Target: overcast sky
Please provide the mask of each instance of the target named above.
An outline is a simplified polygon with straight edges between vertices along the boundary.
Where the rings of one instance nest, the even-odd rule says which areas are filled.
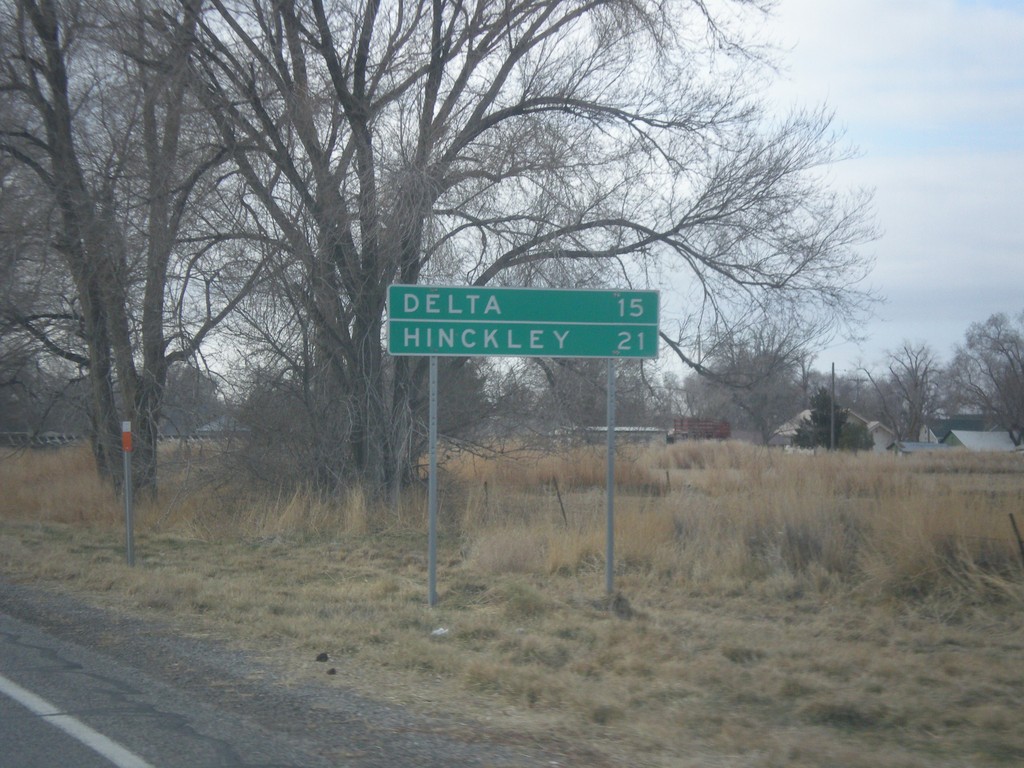
[[[857,0],[782,0],[768,31],[786,50],[779,99],[808,104],[825,103],[834,109],[850,143],[859,148],[860,157],[843,163],[836,171],[840,184],[873,188],[880,238],[865,250],[877,260],[870,284],[887,299],[863,332],[869,337],[863,344],[836,344],[818,356],[816,367],[825,371],[833,361],[838,372],[879,362],[904,340],[928,343],[946,361],[970,324],[999,311],[1015,314],[1024,311],[1024,0]]]

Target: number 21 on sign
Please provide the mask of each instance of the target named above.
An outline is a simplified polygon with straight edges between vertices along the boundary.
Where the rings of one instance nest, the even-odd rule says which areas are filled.
[[[619,340],[616,349],[617,352],[630,352],[635,350],[640,351],[644,351],[645,333],[642,331],[637,332],[627,331],[621,331],[617,333]],[[633,346],[635,340],[636,346]]]

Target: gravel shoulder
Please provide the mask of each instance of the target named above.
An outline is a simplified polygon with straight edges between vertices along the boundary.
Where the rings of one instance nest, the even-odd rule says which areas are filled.
[[[332,677],[325,674],[331,663],[325,664],[323,684],[308,675],[296,675],[285,661],[270,654],[234,647],[222,638],[191,636],[168,624],[146,620],[89,604],[65,592],[36,585],[14,584],[0,577],[0,611],[66,641],[137,671],[139,677],[199,702],[201,706],[230,712],[251,722],[254,728],[294,742],[303,754],[318,756],[307,764],[374,768],[476,766],[491,768],[533,768],[537,766],[597,766],[604,763],[597,754],[565,744],[539,744],[528,734],[502,733],[480,723],[429,717],[392,704],[374,700],[346,688],[343,667]],[[313,660],[295,660],[291,667],[306,666]]]

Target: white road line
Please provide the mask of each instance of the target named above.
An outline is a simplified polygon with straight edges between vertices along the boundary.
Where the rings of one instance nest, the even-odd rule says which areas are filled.
[[[110,739],[71,716],[63,713],[47,701],[0,675],[0,692],[14,700],[85,745],[105,758],[118,768],[154,768],[149,763]]]

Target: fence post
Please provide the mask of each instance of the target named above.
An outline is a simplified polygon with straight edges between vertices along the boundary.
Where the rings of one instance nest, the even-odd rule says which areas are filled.
[[[1022,539],[1021,534],[1016,523],[1013,513],[1009,513],[1010,521],[1014,531],[1018,544],[1021,555],[1022,562],[1022,566],[1024,566],[1024,539]]]

